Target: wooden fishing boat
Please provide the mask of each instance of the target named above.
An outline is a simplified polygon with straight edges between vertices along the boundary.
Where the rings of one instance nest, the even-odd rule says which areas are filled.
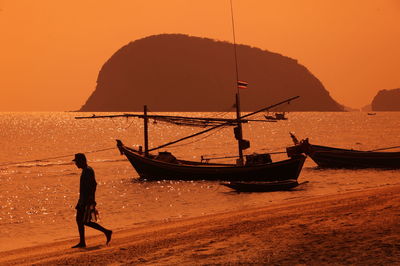
[[[283,181],[260,182],[252,182],[244,181],[234,182],[222,183],[220,184],[230,188],[231,188],[237,191],[238,192],[264,192],[283,191],[287,191],[298,186],[300,184],[295,180],[285,180]]]
[[[248,119],[248,117],[299,98],[299,95],[248,114],[241,116],[239,109],[239,98],[237,92],[236,97],[236,113],[237,117],[234,119],[212,118],[154,115],[147,115],[147,106],[145,106],[143,115],[137,114],[103,115],[99,116],[94,115],[87,117],[76,117],[76,119],[88,119],[122,117],[134,117],[143,119],[144,123],[144,150],[142,146],[136,149],[125,146],[120,140],[117,140],[117,146],[123,156],[124,154],[142,179],[149,180],[206,180],[241,181],[268,181],[297,180],[299,176],[306,157],[302,154],[294,154],[285,160],[274,162],[273,163],[269,154],[256,154],[244,155],[243,151],[251,146],[248,140],[243,139],[242,129],[241,124],[253,121],[260,122],[260,120],[254,120]],[[223,164],[204,162],[203,161],[197,162],[178,159],[169,152],[160,152],[156,155],[149,153],[152,151],[158,150],[181,141],[200,135],[215,129],[229,126],[234,126],[234,134],[238,147],[238,156],[232,156],[237,158],[236,163],[232,164]],[[150,119],[167,122],[168,121],[177,125],[190,125],[208,127],[207,129],[171,142],[150,149],[148,146],[148,120]]]
[[[288,155],[305,154],[309,156],[320,168],[349,168],[347,169],[356,168],[371,168],[394,169],[400,169],[400,152],[383,152],[378,150],[370,151],[365,151],[337,148],[310,144],[307,138],[299,142],[295,142],[295,146],[289,147],[287,149]]]
[[[157,156],[148,154],[146,157],[145,153],[135,149],[127,147],[119,140],[117,140],[117,146],[121,153],[126,156],[129,161],[136,170],[141,179],[152,180],[216,180],[237,181],[241,180],[246,181],[272,181],[293,179],[296,180],[300,173],[306,157],[301,155],[285,160],[276,162],[246,163],[244,165],[228,164],[209,163],[189,161],[176,159],[171,153],[161,153]]]

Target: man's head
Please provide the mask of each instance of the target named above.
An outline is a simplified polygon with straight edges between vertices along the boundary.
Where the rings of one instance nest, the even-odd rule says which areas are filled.
[[[73,160],[78,168],[83,168],[87,166],[87,162],[86,157],[83,153],[77,153],[76,155],[75,153],[75,158]]]

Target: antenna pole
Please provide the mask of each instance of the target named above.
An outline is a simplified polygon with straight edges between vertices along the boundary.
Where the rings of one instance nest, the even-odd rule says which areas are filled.
[[[234,56],[235,65],[236,81],[237,93],[239,96],[239,90],[238,83],[239,79],[238,70],[237,53],[236,43],[235,32],[234,16],[233,13],[233,5],[232,0],[230,0],[231,12],[232,31],[233,37]]]

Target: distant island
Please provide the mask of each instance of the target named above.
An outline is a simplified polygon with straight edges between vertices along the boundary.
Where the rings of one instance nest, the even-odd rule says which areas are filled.
[[[79,111],[143,111],[143,105],[147,105],[150,111],[233,111],[236,84],[234,50],[231,43],[180,34],[163,34],[146,37],[130,43],[117,51],[102,67],[98,76],[96,88]],[[237,45],[237,58],[239,74],[239,79],[248,82],[248,89],[240,89],[241,95],[241,107],[243,111],[252,111],[297,95],[302,97],[287,105],[283,105],[279,110],[288,111],[343,111],[344,107],[335,101],[321,83],[309,70],[294,59],[278,54],[245,45]]]
[[[375,111],[400,111],[400,88],[396,88],[398,89],[386,90],[380,90],[374,98],[371,104],[372,110]]]

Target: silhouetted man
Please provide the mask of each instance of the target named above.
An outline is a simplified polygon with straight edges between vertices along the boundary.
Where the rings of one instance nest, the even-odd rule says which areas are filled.
[[[75,208],[77,211],[76,216],[76,220],[79,232],[80,242],[71,248],[82,248],[86,247],[85,238],[85,225],[91,227],[104,233],[106,237],[106,245],[111,241],[112,231],[107,229],[96,223],[97,219],[98,213],[95,207],[96,206],[95,195],[97,183],[95,179],[95,174],[93,169],[89,166],[87,164],[86,156],[82,153],[77,153],[74,160],[73,160],[78,168],[82,169],[80,180],[80,193],[78,202]]]

